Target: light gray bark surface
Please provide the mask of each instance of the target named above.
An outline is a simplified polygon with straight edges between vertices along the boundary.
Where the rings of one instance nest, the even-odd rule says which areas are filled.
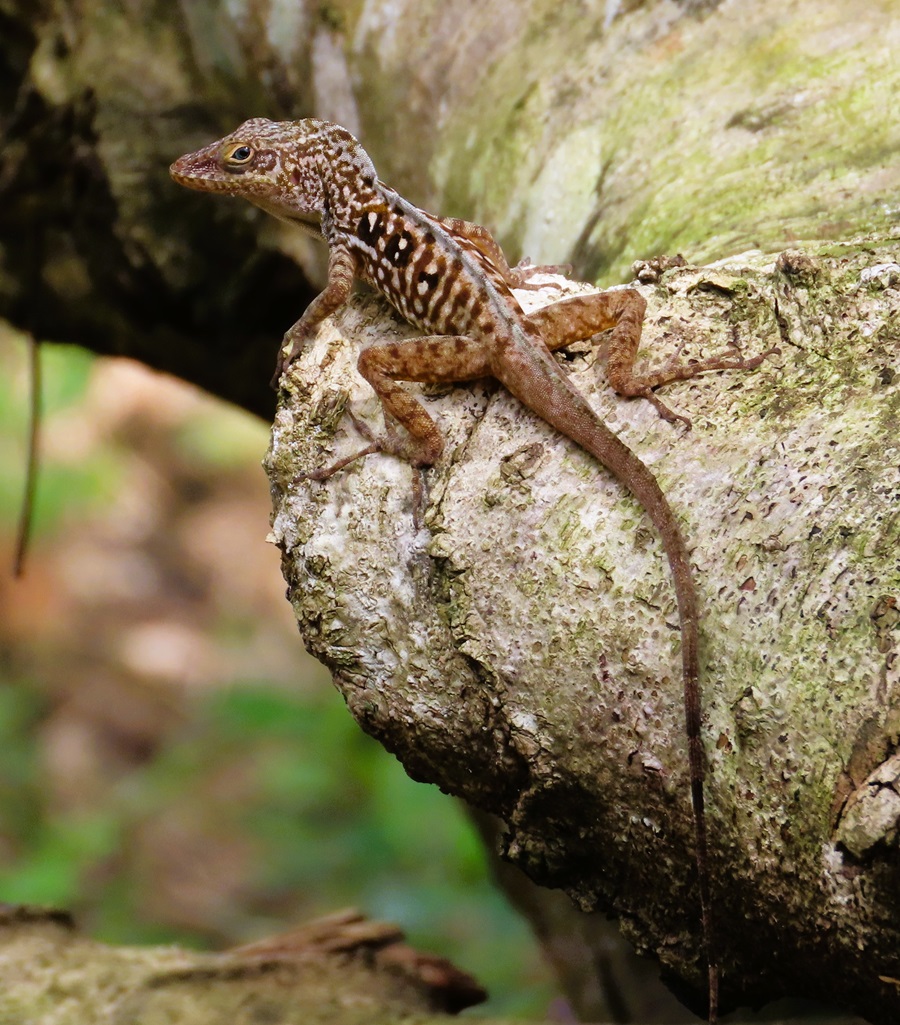
[[[604,419],[656,472],[688,538],[701,597],[704,733],[710,768],[708,799],[719,951],[726,999],[755,1002],[787,994],[832,999],[886,1022],[897,1016],[900,969],[897,748],[900,740],[900,557],[897,316],[900,311],[900,245],[874,240],[767,257],[755,253],[707,268],[672,271],[648,288],[647,359],[664,361],[683,343],[687,359],[738,343],[748,356],[776,344],[780,349],[756,372],[709,375],[667,388],[665,399],[694,421],[690,432],[661,420],[650,404],[618,399],[595,385],[595,353],[588,348],[566,366]],[[668,970],[702,988],[703,970],[695,886],[675,603],[667,566],[649,522],[609,474],[500,390],[482,384],[443,390],[422,399],[448,437],[445,457],[427,476],[429,498],[424,530],[413,528],[411,469],[394,459],[373,455],[320,484],[297,477],[361,447],[344,406],[381,428],[377,401],[354,369],[358,346],[407,333],[376,299],[361,299],[324,329],[295,365],[275,422],[268,465],[275,501],[273,536],[282,549],[291,598],[308,648],[329,666],[357,721],[395,753],[412,773],[503,817],[509,825],[505,854],[543,884],[565,888],[582,907],[616,911],[629,938],[657,955]]]

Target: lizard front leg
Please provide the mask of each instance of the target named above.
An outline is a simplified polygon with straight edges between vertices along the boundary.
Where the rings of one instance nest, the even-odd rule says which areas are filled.
[[[322,322],[348,300],[357,269],[357,259],[348,248],[335,244],[329,250],[328,280],[325,288],[309,305],[301,317],[286,333],[279,351],[275,374],[270,385],[276,389],[283,373],[300,352]]]
[[[617,393],[629,397],[642,397],[651,402],[663,418],[670,421],[679,420],[690,426],[690,419],[674,412],[655,395],[654,389],[669,382],[687,379],[706,371],[729,369],[754,369],[771,353],[771,349],[755,357],[746,358],[729,351],[691,364],[672,359],[657,371],[640,374],[635,373],[634,368],[641,336],[646,302],[635,289],[618,289],[613,291],[570,297],[535,311],[526,317],[552,351],[578,340],[585,340],[602,331],[612,328],[605,374],[610,385]]]

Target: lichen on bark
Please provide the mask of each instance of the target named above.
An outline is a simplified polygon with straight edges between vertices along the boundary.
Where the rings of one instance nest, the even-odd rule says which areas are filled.
[[[362,445],[347,420],[334,414],[346,403],[379,429],[378,403],[354,370],[358,346],[408,333],[374,298],[363,298],[328,325],[295,365],[278,410],[268,462],[275,503],[273,530],[304,639],[328,666],[359,723],[395,752],[410,772],[505,818],[506,855],[541,883],[566,889],[582,907],[613,911],[638,947],[654,951],[668,971],[702,988],[701,938],[696,903],[675,604],[668,570],[650,524],[621,487],[588,457],[491,384],[425,391],[422,398],[447,435],[445,456],[427,475],[429,498],[424,530],[413,527],[411,468],[387,457],[369,456],[321,484],[301,475]],[[878,268],[897,261],[897,239],[870,239],[768,257],[753,253],[706,268],[676,268],[642,291],[650,304],[644,333],[648,360],[699,357],[737,343],[747,355],[779,346],[758,371],[709,375],[669,387],[665,399],[694,420],[691,432],[661,421],[649,404],[618,399],[596,384],[597,349],[581,345],[560,361],[604,419],[656,472],[688,538],[703,607],[702,676],[715,902],[727,999],[757,1001],[789,993],[831,998],[883,1020],[896,995],[898,964],[895,776],[862,758],[895,759],[900,690],[897,622],[884,612],[900,594],[900,461],[897,332],[900,292]],[[856,749],[855,784],[867,793],[849,801],[846,772]]]

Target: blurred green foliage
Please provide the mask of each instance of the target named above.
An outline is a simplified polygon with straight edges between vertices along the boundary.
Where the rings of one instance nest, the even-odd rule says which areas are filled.
[[[395,760],[359,730],[336,693],[326,685],[287,688],[281,679],[231,679],[189,694],[175,727],[137,763],[109,782],[103,800],[88,807],[60,807],[47,784],[48,769],[38,739],[55,706],[53,687],[23,671],[8,638],[0,651],[0,901],[49,904],[74,909],[93,936],[118,943],[177,942],[205,946],[218,941],[246,941],[299,924],[298,911],[308,918],[353,905],[374,918],[400,924],[413,946],[446,956],[475,975],[492,992],[491,1013],[540,1015],[552,994],[549,975],[540,963],[526,926],[489,882],[481,841],[460,806],[435,788],[412,782]],[[207,929],[175,927],[152,916],[153,877],[132,850],[135,835],[171,815],[174,808],[191,821],[208,821],[210,845],[245,837],[252,867],[243,900],[222,908]],[[115,443],[72,458],[45,455],[40,471],[36,531],[32,545],[44,546],[80,513],[108,502],[125,475]],[[0,338],[0,532],[10,539],[21,495],[27,415],[24,347]],[[178,429],[179,459],[214,470],[241,461],[259,463],[261,427],[233,410],[205,411]],[[44,352],[44,410],[49,417],[77,408],[89,386],[93,360],[78,349],[51,347]],[[224,619],[222,610],[210,629],[239,637],[251,626]],[[298,663],[304,656],[298,639],[292,638]]]
[[[526,927],[488,880],[481,843],[459,806],[433,788],[412,782],[394,759],[359,731],[335,694],[311,699],[253,684],[216,691],[192,708],[187,727],[152,760],[119,781],[109,805],[90,814],[54,812],[41,800],[40,769],[29,741],[29,726],[41,717],[40,701],[28,687],[4,682],[0,692],[0,816],[7,852],[13,845],[15,856],[0,858],[0,897],[3,901],[47,904],[74,909],[88,922],[93,936],[115,943],[177,942],[205,947],[208,937],[141,919],[142,889],[147,883],[127,860],[117,868],[123,833],[189,795],[205,795],[209,778],[238,760],[249,779],[241,802],[210,809],[206,798],[191,812],[220,818],[253,840],[259,869],[247,910],[222,925],[248,939],[297,924],[292,918],[278,919],[278,895],[290,910],[294,891],[310,894],[311,915],[356,905],[374,918],[401,924],[414,947],[440,953],[475,974],[492,992],[494,1013],[540,1014],[552,992],[547,982],[534,986],[534,975],[542,975]],[[254,908],[260,894],[266,894],[264,913]]]
[[[20,337],[15,343],[7,336],[0,339],[0,525],[8,529],[17,521],[22,495],[26,465],[30,383],[27,375],[26,342]],[[77,459],[45,459],[42,463],[38,480],[40,500],[36,508],[35,536],[57,528],[62,518],[71,515],[91,503],[108,499],[119,484],[119,465],[111,452],[100,450],[88,461]],[[77,406],[83,398],[94,363],[93,355],[73,346],[44,346],[41,353],[42,369],[41,408],[44,419]]]

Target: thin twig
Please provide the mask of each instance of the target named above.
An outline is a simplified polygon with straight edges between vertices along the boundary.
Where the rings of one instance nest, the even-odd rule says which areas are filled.
[[[28,449],[24,490],[20,510],[13,566],[13,576],[20,579],[24,574],[25,559],[28,549],[32,532],[40,442],[42,384],[40,346],[34,335],[29,334],[29,377],[30,385]]]

